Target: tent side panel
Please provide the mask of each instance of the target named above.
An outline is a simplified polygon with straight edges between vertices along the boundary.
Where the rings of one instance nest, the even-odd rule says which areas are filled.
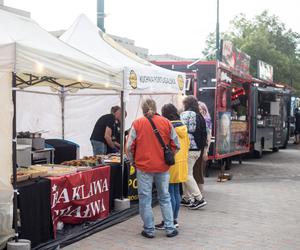
[[[12,84],[11,82],[12,78],[11,73],[0,73],[0,122],[1,120],[0,127],[0,166],[1,170],[0,179],[0,183],[3,183],[7,187],[11,186],[10,182],[10,178],[12,173],[12,127],[13,113],[12,90]]]
[[[100,116],[110,113],[111,107],[116,105],[120,106],[120,99],[119,95],[112,95],[104,96],[106,95],[92,96],[72,96],[68,95],[70,96],[66,96],[65,103],[65,139],[76,143],[80,145],[80,154],[82,158],[82,156],[93,155],[92,148],[90,141],[90,137],[96,122]]]
[[[62,139],[62,128],[61,105],[60,98],[58,94],[55,95],[51,94],[34,93],[17,91],[17,132],[24,131],[36,132],[39,131],[48,131],[41,136],[51,139]],[[33,87],[29,90],[34,90],[35,88]]]
[[[112,106],[116,105],[120,105],[120,100],[119,95],[111,95],[107,96],[103,95],[78,96],[74,95],[74,96],[68,95],[65,100],[65,139],[76,143],[80,145],[80,156],[88,156],[93,154],[90,139],[94,126],[99,117],[109,113]],[[126,110],[128,115],[126,118],[125,129],[129,129],[133,121],[137,118],[142,116],[141,105],[142,101],[147,98],[151,98],[155,100],[157,104],[157,110],[160,114],[162,105],[169,103],[173,103],[176,107],[178,103],[178,95],[165,94],[167,95],[130,95],[128,104],[126,102]],[[97,91],[93,92],[97,94]]]
[[[0,249],[2,243],[6,241],[12,234],[12,215],[13,211],[12,198],[13,194],[12,187],[10,179],[12,174],[12,124],[13,116],[12,87],[12,76],[10,72],[4,73],[0,71],[0,223]]]

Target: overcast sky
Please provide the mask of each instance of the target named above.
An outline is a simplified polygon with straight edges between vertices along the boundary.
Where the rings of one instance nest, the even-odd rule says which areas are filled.
[[[185,57],[192,57],[196,58],[201,57],[205,42],[208,33],[215,30],[216,20],[216,0],[105,0],[105,11],[107,15],[105,22],[106,33],[127,37],[135,40],[137,46],[148,48],[151,54],[160,54],[169,53]],[[5,5],[25,10],[31,12],[31,17],[47,30],[51,30],[67,29],[81,12],[85,14],[96,24],[96,6],[97,0],[4,0]],[[300,33],[300,25],[299,16],[300,4],[299,0],[255,0],[247,1],[235,0],[220,0],[220,28],[222,32],[228,29],[229,21],[233,19],[235,15],[242,13],[246,14],[249,19],[258,14],[267,9],[270,13],[279,16],[280,20],[285,23],[288,28]]]

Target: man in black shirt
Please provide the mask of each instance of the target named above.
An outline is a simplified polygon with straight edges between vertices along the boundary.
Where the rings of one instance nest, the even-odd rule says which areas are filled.
[[[116,122],[120,123],[121,119],[121,108],[118,106],[113,106],[111,109],[111,113],[109,114],[104,115],[99,118],[96,123],[94,129],[90,138],[93,149],[93,151],[94,155],[101,154],[107,154],[107,150],[108,146],[112,151],[118,151],[120,147],[120,145],[114,138],[113,133],[115,129],[115,126]]]
[[[121,135],[120,122],[117,120],[116,120],[113,126],[112,133],[112,141],[119,144],[120,142]],[[115,153],[116,152],[116,148],[112,148],[109,146],[107,146],[107,154],[111,153]]]

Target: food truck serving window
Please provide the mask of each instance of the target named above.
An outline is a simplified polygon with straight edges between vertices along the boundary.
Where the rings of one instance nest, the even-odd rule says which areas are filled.
[[[275,115],[277,114],[271,114],[271,106],[273,106],[272,111],[273,111],[275,107],[274,103],[276,103],[276,95],[275,93],[259,91],[258,98],[259,101],[258,114],[262,116]]]
[[[286,112],[282,111],[285,110],[282,108],[284,100],[283,96],[281,94],[267,90],[261,89],[257,89],[259,90],[258,95],[258,105],[257,116],[258,124],[259,126],[263,126],[279,128],[282,124],[281,124],[283,119],[286,119]]]
[[[246,121],[248,116],[247,117],[248,107],[248,87],[249,86],[236,83],[233,83],[231,90],[231,119],[233,120]]]

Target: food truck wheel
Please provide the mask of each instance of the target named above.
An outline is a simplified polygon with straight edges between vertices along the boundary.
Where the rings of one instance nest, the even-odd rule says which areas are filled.
[[[262,158],[263,152],[262,148],[259,150],[253,150],[253,154],[255,158],[258,158],[256,159]]]
[[[275,147],[273,148],[272,149],[273,152],[278,152],[279,150],[279,148],[277,147]]]
[[[287,143],[286,143],[281,147],[279,148],[281,149],[286,149],[287,147]]]

